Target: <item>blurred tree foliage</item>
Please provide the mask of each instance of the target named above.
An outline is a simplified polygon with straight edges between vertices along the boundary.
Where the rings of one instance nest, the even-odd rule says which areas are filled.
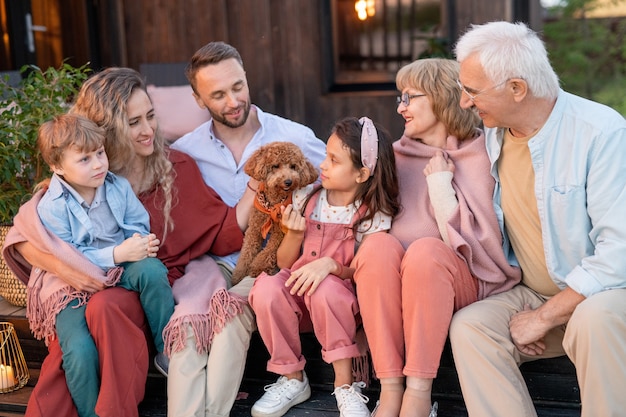
[[[596,18],[589,18],[588,13],[602,4],[599,0],[564,0],[549,10],[550,16],[544,25],[544,37],[552,64],[560,78],[562,87],[568,91],[608,105],[626,116],[626,17]],[[624,0],[611,0],[617,3]]]

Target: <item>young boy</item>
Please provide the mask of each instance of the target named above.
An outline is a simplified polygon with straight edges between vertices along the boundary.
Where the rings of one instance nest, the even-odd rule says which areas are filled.
[[[48,188],[37,207],[39,217],[47,229],[75,247],[92,262],[105,271],[120,266],[124,269],[118,282],[113,284],[139,293],[157,351],[162,353],[164,346],[162,331],[174,310],[174,302],[165,267],[156,257],[160,242],[155,235],[149,233],[149,215],[136,196],[127,180],[108,172],[108,159],[104,149],[104,131],[89,119],[74,115],[61,115],[43,124],[38,131],[38,148],[53,172]],[[96,415],[94,410],[99,391],[99,357],[85,319],[85,303],[76,297],[56,315],[56,331],[63,353],[63,364],[69,389],[81,417]]]

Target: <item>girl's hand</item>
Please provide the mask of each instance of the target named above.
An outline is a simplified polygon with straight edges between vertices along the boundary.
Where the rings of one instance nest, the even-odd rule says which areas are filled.
[[[281,207],[281,227],[285,229],[285,234],[276,253],[278,268],[290,268],[300,256],[301,250],[306,224],[304,217],[290,204],[285,207]]]
[[[336,264],[332,258],[328,257],[324,257],[313,261],[292,272],[290,277],[285,283],[286,288],[291,286],[290,294],[294,295],[303,296],[306,292],[306,295],[312,295],[320,284],[329,274],[335,270]]]
[[[431,158],[429,162],[424,169],[423,174],[427,176],[433,173],[438,172],[447,171],[454,172],[455,168],[454,164],[451,159],[446,160],[444,156],[442,151],[436,151],[435,155]]]
[[[304,233],[306,226],[306,222],[304,217],[297,210],[296,211],[291,203],[285,207],[281,207],[281,224],[287,229],[291,232]]]
[[[130,262],[139,261],[149,256],[151,257],[155,257],[158,250],[159,241],[154,234],[142,236],[136,232],[132,237],[128,238],[119,245],[114,248],[113,254],[115,263],[118,264],[125,262]]]

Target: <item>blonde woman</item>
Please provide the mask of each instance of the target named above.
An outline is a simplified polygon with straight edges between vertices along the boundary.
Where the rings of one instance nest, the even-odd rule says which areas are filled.
[[[205,185],[195,162],[186,154],[168,149],[159,135],[154,110],[141,75],[131,68],[108,68],[93,76],[83,84],[71,112],[91,119],[105,130],[107,138],[105,144],[111,171],[126,178],[150,214],[150,228],[162,242],[157,257],[168,267],[168,276],[177,303],[173,315],[164,332],[166,354],[182,349],[190,338],[198,351],[207,353],[214,334],[239,319],[240,305],[244,300],[228,292],[219,268],[207,253],[218,255],[228,254],[240,249],[254,193],[249,190],[235,208],[227,206],[212,189]],[[148,352],[144,332],[143,313],[137,297],[131,294],[119,299],[110,290],[104,291],[87,277],[73,273],[51,261],[47,266],[38,260],[46,258],[26,241],[19,250],[34,265],[44,268],[58,268],[60,276],[69,278],[74,287],[97,292],[89,301],[86,313],[87,321],[99,330],[94,335],[102,363],[101,388],[95,411],[100,416],[138,416],[137,404],[143,399],[148,365]],[[58,343],[54,342],[49,345],[50,353],[43,365],[39,381],[29,401],[27,415],[51,417],[58,415],[59,409],[72,410],[73,406],[64,380]],[[158,367],[167,372],[167,360],[161,356]],[[64,415],[76,415],[74,410]]]
[[[394,145],[402,211],[394,220],[389,234],[379,234],[365,241],[355,256],[357,294],[376,373],[381,383],[380,401],[375,417],[436,417],[436,407],[431,405],[432,382],[436,375],[453,313],[464,306],[490,295],[512,287],[520,278],[519,270],[509,265],[502,249],[502,238],[491,200],[495,182],[490,174],[483,133],[478,127],[480,119],[470,110],[464,110],[458,105],[461,92],[457,84],[459,65],[454,60],[424,58],[399,69],[395,82],[399,91],[397,110],[404,120],[404,134]]]

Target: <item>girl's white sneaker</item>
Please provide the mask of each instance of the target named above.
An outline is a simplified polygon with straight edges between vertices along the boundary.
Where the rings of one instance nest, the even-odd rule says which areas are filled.
[[[361,389],[367,385],[363,382],[354,382],[351,386],[346,384],[336,388],[335,389],[332,394],[336,397],[336,399],[340,413],[340,417],[370,417],[370,412],[366,405],[370,399],[361,393]]]

